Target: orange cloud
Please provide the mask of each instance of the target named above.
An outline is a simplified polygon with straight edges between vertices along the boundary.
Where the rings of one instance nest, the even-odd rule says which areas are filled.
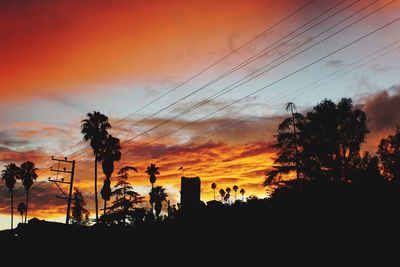
[[[4,147],[0,147],[0,162],[4,163],[8,163],[12,162],[19,163],[29,160],[35,162],[42,162],[43,160],[48,158],[48,155],[41,150],[39,149],[24,151],[19,151]]]
[[[368,126],[371,132],[367,135],[366,144],[362,147],[366,150],[375,153],[382,138],[394,133],[397,125],[400,125],[400,86],[396,85],[386,90],[381,91],[375,94],[371,95],[365,99],[362,108],[367,114],[368,122]]]
[[[13,100],[18,95],[36,95],[68,87],[70,91],[79,84],[124,80],[131,78],[145,77],[153,79],[154,75],[172,73],[187,69],[187,64],[201,66],[204,62],[193,63],[201,58],[211,59],[226,51],[231,46],[257,33],[247,30],[258,25],[265,25],[279,18],[278,14],[285,14],[290,6],[299,6],[304,1],[287,1],[291,5],[276,5],[274,1],[253,0],[249,1],[135,1],[67,1],[56,1],[25,2],[3,1],[0,5],[0,71],[3,75],[0,84],[3,100]]]

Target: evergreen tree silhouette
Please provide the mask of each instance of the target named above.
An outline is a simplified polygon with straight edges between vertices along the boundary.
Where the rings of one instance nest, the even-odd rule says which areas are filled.
[[[72,211],[71,218],[71,222],[72,224],[83,225],[88,225],[90,220],[89,221],[90,212],[85,208],[86,204],[86,203],[81,191],[77,188],[74,188],[73,199],[73,204],[71,210]]]

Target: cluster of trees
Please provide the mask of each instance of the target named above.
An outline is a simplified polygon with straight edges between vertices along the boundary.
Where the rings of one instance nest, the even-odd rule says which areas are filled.
[[[367,152],[361,152],[361,146],[365,139],[367,133],[369,133],[366,114],[361,110],[353,106],[352,99],[344,98],[337,104],[329,100],[324,100],[305,115],[298,113],[293,103],[288,103],[286,107],[287,111],[291,112],[291,116],[283,121],[278,127],[278,133],[276,137],[276,142],[273,146],[277,151],[277,155],[274,160],[275,164],[272,169],[266,172],[265,186],[278,186],[286,184],[285,177],[295,174],[296,180],[303,179],[303,181],[325,181],[348,184],[386,181],[392,183],[399,183],[400,179],[400,130],[398,126],[395,134],[381,140],[375,157]]]
[[[22,221],[24,221],[24,214],[25,216],[25,224],[27,219],[28,214],[29,196],[29,192],[31,187],[38,176],[36,172],[37,170],[34,163],[30,161],[27,161],[18,166],[14,163],[10,163],[6,165],[4,170],[2,172],[2,177],[1,175],[2,180],[5,180],[6,187],[8,188],[10,194],[11,228],[12,230],[14,225],[13,221],[14,207],[14,189],[17,179],[21,181],[25,189],[26,193],[26,202],[22,202],[17,206],[17,210],[21,215]]]
[[[134,191],[128,179],[130,171],[138,172],[136,168],[132,166],[125,166],[118,171],[117,181],[113,191],[111,187],[111,178],[114,171],[114,163],[120,160],[122,155],[121,150],[120,140],[107,132],[112,126],[108,121],[108,117],[96,111],[87,114],[87,118],[82,121],[81,132],[85,141],[89,141],[94,155],[94,186],[96,222],[113,223],[126,224],[128,220],[130,224],[147,212],[138,207],[139,204],[143,202],[144,197]],[[162,209],[162,203],[167,201],[167,194],[162,186],[153,187],[157,179],[156,175],[160,174],[159,169],[155,164],[150,164],[145,171],[148,174],[151,185],[151,190],[149,194],[149,201],[151,205],[151,209],[149,216],[159,217]],[[103,172],[105,177],[101,191],[101,195],[104,202],[104,206],[102,218],[100,219],[98,213],[97,182],[97,162],[101,163]],[[111,207],[107,207],[107,202],[114,198]]]
[[[224,203],[231,204],[231,193],[232,189],[229,187],[228,187],[224,190],[222,187],[219,191],[220,196],[221,198],[221,202]],[[239,189],[240,188],[236,185],[233,186],[234,196],[234,201],[235,203],[238,199],[237,198],[237,192]],[[212,182],[211,187],[214,192],[214,202],[216,199],[216,194],[217,184]],[[244,201],[244,198],[245,190],[243,187],[239,192],[242,196],[242,201]]]

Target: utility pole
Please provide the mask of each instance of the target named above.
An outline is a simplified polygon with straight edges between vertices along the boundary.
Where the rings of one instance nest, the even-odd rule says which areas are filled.
[[[57,169],[53,169],[53,167],[49,170],[57,173],[56,178],[54,179],[49,178],[49,181],[55,183],[63,195],[64,196],[57,196],[55,197],[63,199],[67,201],[66,222],[66,224],[69,224],[70,214],[72,195],[74,177],[75,167],[75,160],[69,161],[66,156],[64,159],[56,159],[53,155],[52,159],[53,161],[57,161],[58,165]],[[63,173],[70,174],[70,178],[68,182],[63,178],[65,177],[59,178],[58,179],[59,173]],[[69,185],[69,191],[68,195],[66,194],[59,184],[65,184]],[[66,167],[60,168],[61,164],[62,163],[70,165],[70,169]]]

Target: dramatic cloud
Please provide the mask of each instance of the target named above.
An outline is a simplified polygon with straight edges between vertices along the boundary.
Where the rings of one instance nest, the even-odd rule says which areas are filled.
[[[372,96],[367,99],[363,108],[368,115],[369,123],[369,127],[372,132],[378,132],[383,131],[389,128],[392,129],[396,126],[400,124],[400,86],[397,85],[387,90],[382,91]]]
[[[0,131],[0,146],[10,147],[23,146],[28,144],[30,142],[26,140],[16,139],[10,136],[10,134],[4,131]]]
[[[371,132],[367,138],[367,143],[365,146],[369,151],[374,152],[376,151],[381,138],[386,137],[390,134],[393,134],[396,128],[396,125],[400,125],[400,85],[395,85],[388,90],[384,90],[378,93],[368,97],[364,100],[363,109],[367,114],[368,120],[368,125]]]
[[[243,144],[261,141],[270,141],[276,133],[278,124],[283,120],[283,116],[276,116],[270,117],[266,116],[258,117],[247,116],[243,117],[237,118],[234,117],[216,118],[200,121],[189,126],[190,121],[184,120],[173,120],[154,131],[153,130],[151,135],[147,135],[147,139],[156,138],[171,131],[185,127],[176,134],[175,140],[167,139],[174,137],[169,137],[161,141],[165,143],[175,142],[179,140],[179,136],[183,136],[186,141],[188,139],[196,143],[202,143],[212,141],[222,141],[231,144]],[[164,123],[166,119],[147,119],[140,124],[146,127],[154,127]],[[132,128],[132,132],[126,135],[136,134],[139,130],[137,128]]]

